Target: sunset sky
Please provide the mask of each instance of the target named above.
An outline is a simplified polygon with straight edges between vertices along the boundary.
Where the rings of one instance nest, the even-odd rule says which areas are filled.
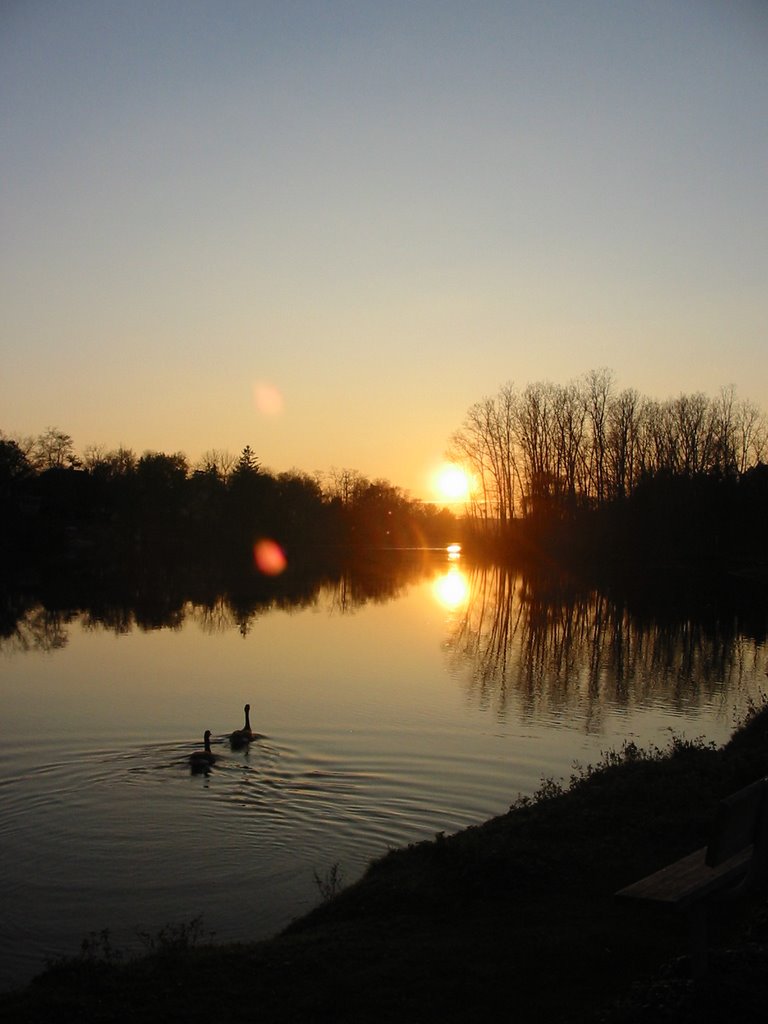
[[[186,453],[192,462],[214,447],[237,453],[248,443],[270,470],[352,468],[431,500],[429,477],[470,405],[510,382],[568,381],[601,366],[614,370],[617,385],[659,398],[735,384],[738,396],[768,408],[768,4],[762,0],[405,0],[129,0],[4,0],[0,6],[0,430],[11,436],[36,434],[53,425],[71,434],[78,452],[93,444]]]

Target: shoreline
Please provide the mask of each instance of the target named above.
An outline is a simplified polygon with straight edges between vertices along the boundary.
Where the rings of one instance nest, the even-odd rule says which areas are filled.
[[[768,705],[753,714],[723,747],[674,739],[667,750],[640,751],[631,744],[573,775],[567,789],[546,781],[534,798],[520,798],[507,813],[456,833],[396,850],[371,863],[364,876],[269,940],[231,945],[205,944],[190,926],[168,927],[148,955],[125,961],[98,944],[47,969],[24,988],[0,994],[0,1013],[19,1022],[206,1020],[222,1013],[232,1020],[361,1022],[493,1020],[502,1012],[520,1021],[624,1022],[686,1019],[680,1001],[694,998],[685,976],[686,933],[683,921],[633,913],[612,899],[617,889],[703,844],[717,799],[768,773]],[[747,922],[713,937],[713,964],[726,963],[729,954],[717,950],[737,944],[743,955],[731,958],[743,975],[748,953],[756,965],[749,978],[739,977],[738,992],[748,1008],[740,1019],[733,989],[734,967],[714,974],[707,1004],[734,1019],[750,1020],[749,999],[765,1004],[767,980],[768,906],[761,904]],[[667,965],[666,1000],[675,1013],[667,1018],[659,1001],[659,972]],[[670,996],[669,970],[680,974]]]

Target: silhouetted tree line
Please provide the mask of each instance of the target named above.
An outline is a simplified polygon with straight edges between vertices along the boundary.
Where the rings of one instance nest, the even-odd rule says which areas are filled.
[[[720,559],[753,562],[767,560],[765,529],[768,507],[768,421],[753,403],[737,400],[733,387],[723,388],[714,400],[700,393],[659,401],[645,398],[632,388],[616,393],[612,372],[602,369],[566,385],[538,382],[519,390],[507,383],[496,395],[473,404],[452,440],[450,454],[472,474],[476,485],[468,511],[475,537],[498,550],[594,560],[602,558],[664,562]]]
[[[209,450],[197,465],[191,466],[184,454],[147,451],[140,456],[128,449],[105,450],[94,446],[79,456],[69,435],[51,427],[36,438],[21,440],[0,435],[0,536],[5,565],[92,566],[104,571],[135,562],[190,562],[200,566],[242,561],[259,539],[269,538],[291,556],[318,557],[331,549],[371,546],[412,546],[444,543],[455,538],[456,520],[450,512],[409,499],[402,490],[383,480],[371,481],[355,471],[345,470],[314,476],[295,470],[275,474],[264,469],[248,445],[237,457]]]

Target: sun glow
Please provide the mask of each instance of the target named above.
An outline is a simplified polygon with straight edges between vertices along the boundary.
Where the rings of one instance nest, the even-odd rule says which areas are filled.
[[[470,479],[467,473],[459,466],[455,464],[446,463],[435,474],[434,482],[435,490],[443,500],[454,502],[465,501],[470,495]]]

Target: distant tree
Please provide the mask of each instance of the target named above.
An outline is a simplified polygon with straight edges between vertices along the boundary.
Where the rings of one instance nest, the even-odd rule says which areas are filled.
[[[231,494],[242,510],[263,495],[264,491],[263,483],[265,482],[267,474],[262,473],[259,461],[248,444],[242,451],[229,476],[228,482]]]
[[[410,503],[400,489],[383,479],[371,481],[361,475],[357,475],[353,493],[347,504],[342,506],[349,536],[357,543],[394,544],[404,535],[404,523],[410,513]]]
[[[243,544],[250,544],[259,533],[272,534],[280,517],[277,509],[276,482],[270,474],[262,470],[258,459],[248,444],[242,451],[228,479],[228,490],[229,514],[236,533]]]
[[[188,464],[186,456],[180,452],[169,454],[151,451],[145,451],[139,459],[136,467],[138,475],[145,480],[152,480],[161,483],[177,484],[186,478],[188,471]]]
[[[586,454],[588,448],[587,425],[589,413],[589,405],[578,385],[574,383],[554,389],[552,402],[554,475],[558,483],[558,494],[565,508],[572,512],[576,507],[578,493],[583,491],[584,468],[588,461]]]
[[[226,450],[210,449],[203,453],[199,463],[195,468],[195,472],[211,475],[223,481],[228,479],[237,463],[236,457]]]
[[[96,478],[107,480],[113,480],[124,478],[135,471],[137,463],[136,457],[132,450],[122,447],[112,450],[106,450],[102,446],[92,445],[85,449],[83,456],[83,467]]]
[[[30,476],[32,472],[32,468],[27,457],[16,441],[0,437],[0,494],[7,493],[8,489]]]
[[[615,394],[612,373],[605,369],[591,372],[565,386],[536,381],[518,393],[508,384],[495,396],[474,404],[451,440],[450,457],[465,466],[477,483],[470,510],[472,523],[490,540],[495,532],[507,539],[521,536],[521,524],[538,545],[552,544],[557,534],[572,546],[577,534],[599,536],[601,524],[614,523],[615,529],[668,537],[670,551],[688,531],[689,551],[704,550],[731,531],[732,492],[728,489],[768,455],[768,424],[764,415],[750,403],[738,402],[732,388],[724,388],[714,401],[701,393],[685,394],[663,401],[644,399],[634,389]],[[600,512],[587,525],[588,512]],[[517,516],[524,521],[513,528],[512,520]]]
[[[708,398],[699,392],[691,395],[682,394],[671,403],[670,412],[670,420],[676,439],[677,456],[675,470],[686,476],[694,476],[711,468],[710,459],[710,450],[712,446],[711,427],[711,418],[708,414],[710,406]]]
[[[502,527],[513,519],[518,512],[520,485],[520,449],[515,440],[520,414],[519,398],[512,385],[508,384],[502,387],[498,395],[475,403],[468,412],[461,428],[451,438],[446,457],[465,466],[476,485],[470,497],[470,511],[473,518]]]
[[[368,482],[358,470],[334,467],[325,475],[324,486],[325,492],[330,499],[338,501],[344,506],[348,506],[354,503],[356,497]]]
[[[609,407],[606,438],[607,448],[607,469],[609,493],[613,497],[623,499],[633,490],[637,482],[640,464],[639,440],[641,401],[638,392],[632,389],[626,389],[619,394]]]
[[[86,446],[83,452],[82,464],[85,469],[90,472],[103,461],[106,451],[105,446],[96,444]]]
[[[57,428],[49,427],[35,439],[33,450],[33,461],[36,469],[41,472],[49,469],[74,468],[80,464],[75,454],[72,437]]]
[[[190,519],[197,530],[208,535],[209,539],[211,534],[220,535],[225,515],[225,505],[227,497],[227,480],[220,461],[204,457],[187,482],[187,509]]]
[[[26,435],[22,436],[17,434],[12,435],[8,435],[0,431],[0,439],[13,442],[20,450],[26,459],[30,467],[34,469],[34,452],[36,441],[35,437]]]
[[[315,505],[323,502],[323,493],[321,485],[317,477],[296,469],[278,474],[276,481],[283,500],[289,501],[293,495],[299,503],[310,503]]]
[[[326,504],[321,485],[316,476],[295,469],[278,474],[274,481],[272,508],[272,533],[288,541],[295,541],[299,539],[317,538],[323,533],[326,523]]]
[[[598,505],[602,505],[607,498],[606,479],[608,448],[607,436],[610,418],[609,411],[613,387],[613,373],[609,370],[604,368],[587,373],[585,380],[585,405],[591,431],[591,457],[589,461],[589,477],[591,493]]]
[[[232,476],[248,476],[258,474],[261,470],[260,463],[250,446],[246,445],[243,449],[234,467]]]
[[[734,453],[739,472],[744,473],[751,467],[756,466],[766,461],[768,454],[768,422],[765,415],[752,402],[744,401],[737,406],[734,419]]]
[[[520,452],[523,483],[523,511],[530,516],[546,516],[551,510],[559,488],[553,457],[556,438],[556,424],[554,414],[557,391],[549,381],[526,385],[516,409],[516,442]]]
[[[29,526],[29,517],[22,512],[22,503],[27,483],[32,476],[33,471],[26,456],[17,443],[13,440],[0,437],[0,551],[5,562],[9,549],[14,552],[14,557],[18,557],[19,551],[24,546],[23,539]]]

